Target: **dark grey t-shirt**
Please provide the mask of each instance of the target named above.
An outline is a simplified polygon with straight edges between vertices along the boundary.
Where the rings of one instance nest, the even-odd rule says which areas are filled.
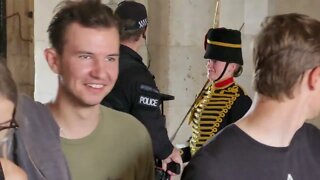
[[[258,142],[249,136],[234,124],[227,127],[196,154],[185,169],[182,176],[182,180],[268,180],[320,180],[320,130],[310,124],[305,123],[296,133],[288,147],[273,147],[262,144]]]

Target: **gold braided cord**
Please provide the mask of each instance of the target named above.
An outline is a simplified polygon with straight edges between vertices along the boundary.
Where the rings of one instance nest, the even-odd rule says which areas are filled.
[[[235,44],[222,42],[214,41],[210,41],[212,40],[207,39],[207,43],[213,45],[222,46],[222,47],[237,48],[241,48],[241,44]]]
[[[192,123],[192,132],[193,130],[192,137],[190,143],[192,154],[196,152],[209,138],[215,135],[218,131],[221,123],[223,119],[230,109],[236,99],[240,96],[239,92],[239,88],[235,85],[234,85],[225,89],[221,89],[217,90],[212,86],[208,87],[204,92],[202,97],[193,109],[190,119]],[[222,90],[223,94],[220,93]]]
[[[199,117],[202,119],[214,119],[215,121],[216,117],[217,116],[209,115],[203,115]]]
[[[220,123],[219,122],[205,121],[201,121],[200,125],[206,125],[200,128],[202,129],[200,130],[205,130],[203,129],[202,128],[208,128],[206,127],[210,128],[215,127],[219,127],[220,125]],[[210,125],[212,126],[207,126]]]
[[[227,98],[217,98],[217,101],[221,101],[219,103],[211,101],[206,103],[206,105],[221,107],[222,106],[229,105],[233,102],[230,102],[230,99],[234,99],[237,97],[231,97]]]

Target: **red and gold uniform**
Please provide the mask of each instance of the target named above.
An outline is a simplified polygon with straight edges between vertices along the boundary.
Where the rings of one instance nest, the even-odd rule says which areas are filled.
[[[232,77],[217,83],[209,85],[203,92],[202,97],[200,97],[198,101],[193,108],[191,112],[190,118],[190,122],[192,126],[192,136],[190,142],[191,153],[192,155],[204,144],[213,136],[226,126],[236,121],[242,117],[246,113],[250,107],[252,102],[249,96],[246,95],[241,87],[234,82],[234,78]]]

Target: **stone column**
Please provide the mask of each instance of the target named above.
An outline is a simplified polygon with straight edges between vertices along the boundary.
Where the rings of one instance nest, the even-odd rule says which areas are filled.
[[[204,36],[207,31],[212,25],[215,5],[215,1],[191,1],[177,0],[173,1],[167,0],[149,1],[149,6],[150,22],[148,46],[150,50],[151,58],[151,64],[150,69],[155,75],[157,84],[162,93],[167,93],[176,97],[174,101],[165,102],[165,112],[167,119],[167,124],[169,136],[171,136],[180,123],[200,90],[206,81],[206,68],[205,70],[206,61],[203,59],[204,49],[203,45],[204,41]],[[176,141],[180,143],[183,142],[191,136],[186,122],[182,131],[181,140]]]
[[[33,27],[34,20],[31,13],[30,17],[28,16],[28,12],[33,12],[33,0],[18,1],[6,1],[7,19],[7,60],[6,62],[11,72],[19,90],[19,92],[29,95],[33,97],[34,87],[34,50],[33,31],[34,25]]]

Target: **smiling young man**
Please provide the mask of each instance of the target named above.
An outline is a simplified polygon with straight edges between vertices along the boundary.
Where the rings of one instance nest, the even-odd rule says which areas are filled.
[[[45,50],[45,57],[52,71],[58,75],[58,91],[56,99],[46,105],[54,117],[48,118],[55,122],[48,122],[53,127],[46,129],[54,134],[47,138],[55,143],[37,145],[50,146],[47,152],[31,155],[31,161],[37,162],[28,164],[22,160],[22,164],[30,174],[37,174],[37,176],[31,176],[30,179],[36,179],[40,177],[46,179],[69,179],[84,180],[91,179],[95,180],[110,179],[143,179],[148,180],[153,178],[153,162],[151,141],[147,131],[142,124],[129,115],[101,106],[100,102],[112,89],[116,81],[118,74],[119,46],[120,45],[118,23],[110,8],[98,1],[66,1],[61,4],[59,10],[52,19],[48,29],[50,42],[52,47]],[[64,160],[68,165],[63,175],[54,168]],[[43,162],[49,158],[42,156],[57,156],[61,161],[56,164]],[[32,128],[24,123],[21,129]],[[31,165],[35,166],[33,171],[28,170]],[[40,128],[48,128],[46,123]],[[33,146],[24,141],[26,146]],[[41,176],[36,172],[34,170],[40,171]],[[65,167],[63,161],[61,167]],[[57,139],[52,141],[52,137]],[[43,167],[44,163],[48,165]]]

